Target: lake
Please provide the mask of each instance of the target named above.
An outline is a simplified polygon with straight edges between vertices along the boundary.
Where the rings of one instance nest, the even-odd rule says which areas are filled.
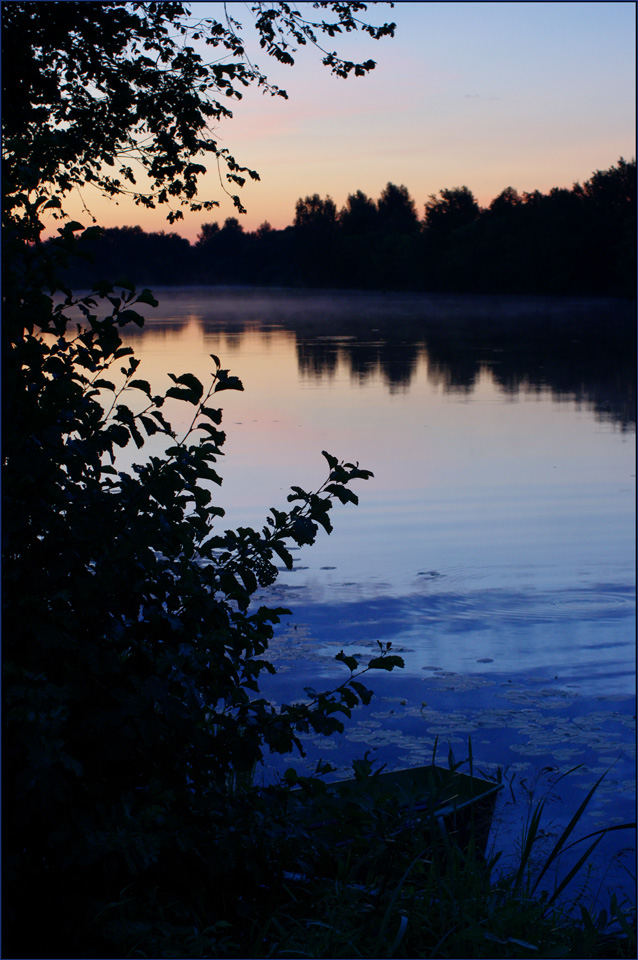
[[[308,757],[274,762],[263,774],[292,765],[309,772],[320,755],[343,773],[366,749],[389,769],[427,763],[438,737],[439,759],[466,758],[470,736],[476,766],[493,773],[500,764],[510,785],[501,795],[494,820],[501,845],[518,832],[529,793],[551,792],[547,830],[565,823],[599,775],[610,768],[582,824],[592,830],[635,818],[635,306],[621,301],[193,288],[154,290],[160,302],[141,331],[125,331],[142,363],[138,373],[157,388],[171,384],[166,373],[193,372],[205,383],[212,373],[211,353],[243,381],[245,391],[220,394],[227,440],[216,502],[227,510],[221,527],[261,526],[270,507],[284,508],[290,484],[316,489],[327,476],[322,450],[374,471],[374,478],[354,485],[361,503],[332,509],[333,535],[295,552],[296,566],[258,600],[292,609],[270,649],[279,674],[262,685],[273,702],[304,698],[304,686],[328,687],[346,676],[333,657],[340,650],[367,657],[388,641],[405,660],[405,670],[367,676],[375,696],[333,740],[308,737]],[[605,837],[593,890],[630,889],[624,850],[634,840],[627,830]],[[173,425],[188,412],[175,404]],[[579,764],[579,769],[553,786],[559,776]]]

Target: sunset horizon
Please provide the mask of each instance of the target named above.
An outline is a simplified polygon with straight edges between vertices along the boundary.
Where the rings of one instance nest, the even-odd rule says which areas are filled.
[[[203,223],[237,217],[245,231],[254,231],[266,221],[276,230],[293,224],[296,201],[315,194],[331,197],[339,210],[358,189],[376,200],[388,182],[406,186],[422,218],[425,201],[442,190],[466,185],[483,208],[509,186],[522,193],[572,187],[620,160],[635,158],[635,4],[626,2],[588,3],[400,3],[370,4],[366,16],[372,22],[396,21],[395,37],[375,41],[364,35],[340,35],[340,46],[353,58],[372,57],[378,65],[369,75],[345,80],[331,76],[316,50],[301,49],[292,68],[284,66],[259,51],[243,3],[227,3],[230,13],[244,23],[247,50],[271,81],[287,89],[288,99],[266,96],[256,89],[247,88],[241,101],[227,100],[234,117],[219,123],[214,132],[220,146],[228,148],[239,164],[255,169],[261,178],[235,190],[247,212],[239,213],[212,161],[202,178],[198,197],[220,202],[213,211],[184,212],[184,218],[170,225],[166,205],[151,210],[134,206],[128,198],[106,199],[90,189],[70,194],[63,209],[85,226],[139,226],[147,232],[174,232],[194,243]],[[193,16],[217,15],[222,3],[192,3]],[[49,217],[44,236],[55,235],[59,223]]]

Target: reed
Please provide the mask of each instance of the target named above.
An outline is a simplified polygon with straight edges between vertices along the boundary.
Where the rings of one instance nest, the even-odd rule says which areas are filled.
[[[563,896],[574,879],[586,873],[591,857],[604,835],[613,830],[636,828],[633,823],[618,825],[576,837],[576,831],[605,774],[598,778],[549,849],[541,850],[548,838],[542,827],[547,797],[533,803],[522,829],[517,863],[499,871],[500,852],[484,857],[472,831],[462,846],[440,818],[429,824],[430,836],[425,844],[422,835],[400,831],[396,823],[378,835],[371,851],[348,849],[331,876],[315,877],[288,887],[276,912],[251,944],[253,957],[277,957],[458,958],[619,958],[636,956],[636,906],[612,896],[608,908],[593,914],[587,881],[569,901]],[[542,887],[555,867],[559,870],[551,893]],[[560,872],[561,858],[570,851],[570,865]],[[450,769],[461,766],[449,752]],[[470,743],[469,764],[474,767]]]
[[[587,866],[602,837],[612,830],[635,828],[635,824],[623,824],[577,837],[578,827],[603,778],[599,776],[562,831],[547,844],[548,833],[542,827],[548,797],[530,798],[514,863],[504,867],[500,852],[483,853],[483,840],[472,822],[468,833],[449,829],[449,822],[434,809],[420,823],[407,816],[405,805],[372,789],[347,792],[345,800],[318,777],[290,777],[283,810],[273,807],[272,797],[260,811],[260,829],[254,836],[270,866],[271,877],[221,920],[189,907],[190,927],[161,922],[139,938],[129,957],[227,958],[414,958],[563,958],[607,960],[636,957],[636,905],[612,895],[607,907],[594,912]],[[359,761],[356,772],[361,783],[376,781],[369,763]],[[462,766],[449,751],[448,766],[452,772]],[[341,815],[340,835],[320,827],[337,823]],[[583,879],[574,895],[567,890],[576,877]],[[544,889],[556,868],[558,872],[551,890]],[[324,824],[313,822],[317,809],[323,814]],[[470,745],[468,762],[474,773],[475,764]],[[561,870],[561,861],[569,853],[569,865]],[[310,807],[311,815],[304,818],[299,812]],[[493,779],[503,779],[500,770]]]

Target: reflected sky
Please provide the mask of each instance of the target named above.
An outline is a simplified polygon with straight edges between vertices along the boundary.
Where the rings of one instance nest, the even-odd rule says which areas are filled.
[[[227,512],[222,528],[262,524],[270,507],[284,508],[291,483],[313,490],[325,479],[322,449],[374,471],[374,479],[356,484],[361,505],[334,508],[334,534],[296,552],[296,570],[283,573],[271,597],[292,607],[296,621],[312,625],[317,646],[333,657],[332,645],[373,636],[404,645],[408,670],[415,675],[428,664],[465,673],[495,670],[559,672],[584,689],[629,692],[634,688],[635,448],[633,385],[635,378],[626,308],[617,304],[521,299],[312,296],[302,292],[163,291],[158,316],[130,340],[142,362],[138,375],[168,387],[167,373],[190,371],[207,381],[213,352],[243,381],[245,392],[221,394],[227,440],[220,470],[225,482],[214,498]],[[170,413],[185,426],[189,410],[176,402]]]
[[[261,525],[270,507],[284,508],[291,483],[313,490],[324,480],[323,449],[374,471],[374,478],[356,485],[361,504],[334,507],[332,536],[321,534],[315,546],[294,549],[295,567],[256,599],[290,608],[268,651],[278,675],[263,678],[263,693],[280,704],[301,697],[305,684],[327,689],[345,676],[333,657],[341,648],[366,660],[386,641],[405,659],[405,670],[368,678],[375,695],[370,706],[356,711],[343,736],[306,738],[307,759],[285,756],[280,763],[311,773],[319,755],[336,764],[339,776],[348,776],[351,759],[365,752],[392,769],[429,762],[436,739],[445,757],[449,743],[461,758],[471,734],[475,757],[490,770],[501,764],[520,779],[581,764],[577,774],[560,782],[560,803],[550,814],[568,819],[598,776],[613,765],[583,821],[582,833],[633,817],[635,781],[635,308],[629,304],[561,300],[308,294],[302,291],[162,291],[156,318],[129,339],[142,363],[138,373],[158,387],[171,385],[166,374],[191,371],[207,382],[213,352],[244,382],[245,392],[220,394],[227,440],[220,470],[225,479],[214,500],[228,511],[220,526]],[[495,816],[500,846],[519,836],[522,792],[511,805],[505,790]],[[605,881],[617,892],[625,889],[626,873],[608,864],[630,840],[618,831],[601,845]],[[190,409],[175,402],[170,413],[185,427]]]

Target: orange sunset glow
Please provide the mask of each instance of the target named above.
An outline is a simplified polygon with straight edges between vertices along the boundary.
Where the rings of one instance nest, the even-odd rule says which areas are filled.
[[[227,147],[239,162],[260,172],[260,182],[248,181],[239,192],[247,213],[238,217],[245,230],[254,230],[266,220],[278,230],[292,223],[296,200],[310,194],[331,195],[339,209],[357,189],[376,199],[388,181],[407,186],[421,215],[427,196],[465,183],[484,207],[508,185],[522,192],[567,187],[635,152],[635,4],[626,2],[490,3],[424,3],[369,4],[368,18],[375,23],[393,19],[397,25],[395,37],[375,41],[365,36],[341,35],[338,46],[345,56],[376,59],[377,67],[367,77],[344,80],[332,77],[315,50],[300,49],[293,68],[272,61],[256,44],[252,24],[244,3],[192,3],[194,16],[220,16],[224,7],[245,26],[247,50],[272,81],[288,90],[288,101],[247,88],[240,102],[226,101],[235,115],[214,130],[220,146]],[[219,200],[220,207],[210,213],[187,213],[173,228],[166,222],[166,209],[146,210],[121,197],[116,205],[90,190],[71,196],[65,209],[87,227],[92,214],[101,226],[139,225],[146,231],[174,230],[194,242],[202,223],[238,215],[211,162],[201,182],[200,198]],[[55,232],[56,224],[51,219],[47,232]]]

